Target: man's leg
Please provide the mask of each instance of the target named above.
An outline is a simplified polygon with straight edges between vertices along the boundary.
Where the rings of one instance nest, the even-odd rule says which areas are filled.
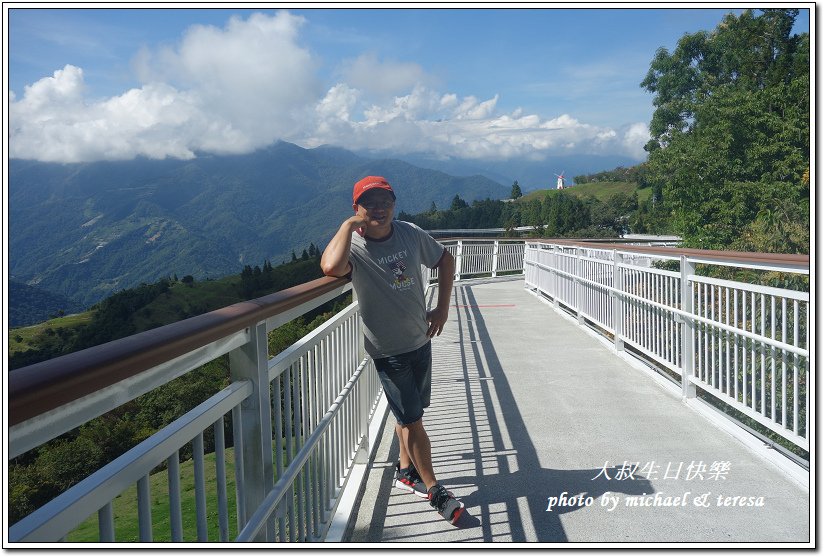
[[[411,424],[396,424],[396,433],[399,440],[401,467],[407,467],[409,460],[413,463],[428,490],[437,483],[431,459],[431,445],[421,419]],[[408,461],[404,464],[404,453]]]
[[[404,435],[402,433],[402,425],[396,422],[395,429],[396,435],[398,439],[399,445],[399,454],[400,468],[408,468],[412,461],[406,446],[406,443],[404,439]]]

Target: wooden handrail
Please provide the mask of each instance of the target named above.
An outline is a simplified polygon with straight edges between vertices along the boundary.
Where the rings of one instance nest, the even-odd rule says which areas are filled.
[[[771,253],[713,250],[660,246],[647,246],[621,243],[611,238],[586,240],[545,238],[469,237],[456,237],[452,238],[437,238],[442,242],[456,241],[473,242],[485,242],[496,241],[546,243],[576,247],[576,246],[603,250],[635,251],[678,258],[682,255],[693,258],[722,262],[735,262],[745,264],[774,264],[791,266],[796,269],[805,269],[809,271],[810,261],[809,255],[801,254],[781,254]]]
[[[678,258],[683,255],[691,258],[722,262],[733,262],[741,264],[774,264],[790,266],[797,269],[809,269],[810,261],[809,255],[801,254],[783,254],[756,252],[729,251],[657,246],[644,246],[625,244],[609,244],[608,248],[604,244],[586,241],[554,239],[524,239],[525,242],[548,243],[563,245],[576,246],[605,250],[634,251]]]
[[[9,372],[9,422],[14,425],[90,394],[250,326],[295,307],[344,285],[348,279],[325,277],[253,300],[242,302],[201,315]],[[719,251],[668,247],[637,246],[626,244],[611,244],[607,247],[601,243],[561,239],[500,238],[498,240],[532,242],[649,253],[672,257],[686,256],[710,261],[784,265],[809,270],[809,255]],[[480,238],[461,238],[472,242]]]
[[[9,421],[12,426],[124,380],[151,368],[298,306],[346,284],[348,279],[324,277],[253,300],[237,303],[214,311],[15,370],[9,372]]]

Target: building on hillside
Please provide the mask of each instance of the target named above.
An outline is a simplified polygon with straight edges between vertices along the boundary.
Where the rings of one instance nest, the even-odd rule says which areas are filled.
[[[561,175],[556,174],[557,180],[556,185],[556,189],[561,190],[565,189],[565,185],[564,180],[564,172],[562,171]]]

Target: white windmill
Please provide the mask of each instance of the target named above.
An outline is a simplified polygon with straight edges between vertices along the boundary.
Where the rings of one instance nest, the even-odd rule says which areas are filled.
[[[555,175],[557,178],[556,189],[561,190],[565,188],[564,181],[564,171],[562,171],[560,175],[556,174]]]

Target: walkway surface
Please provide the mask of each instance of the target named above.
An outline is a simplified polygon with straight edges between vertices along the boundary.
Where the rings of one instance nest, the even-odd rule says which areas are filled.
[[[465,502],[466,511],[455,527],[442,519],[424,500],[391,486],[398,449],[391,414],[344,541],[356,543],[397,542],[648,542],[652,543],[689,542],[810,543],[809,490],[680,400],[678,395],[665,388],[524,289],[522,279],[502,282],[457,283],[451,317],[442,335],[434,340],[433,401],[423,419],[433,447],[433,460],[439,480]]]

